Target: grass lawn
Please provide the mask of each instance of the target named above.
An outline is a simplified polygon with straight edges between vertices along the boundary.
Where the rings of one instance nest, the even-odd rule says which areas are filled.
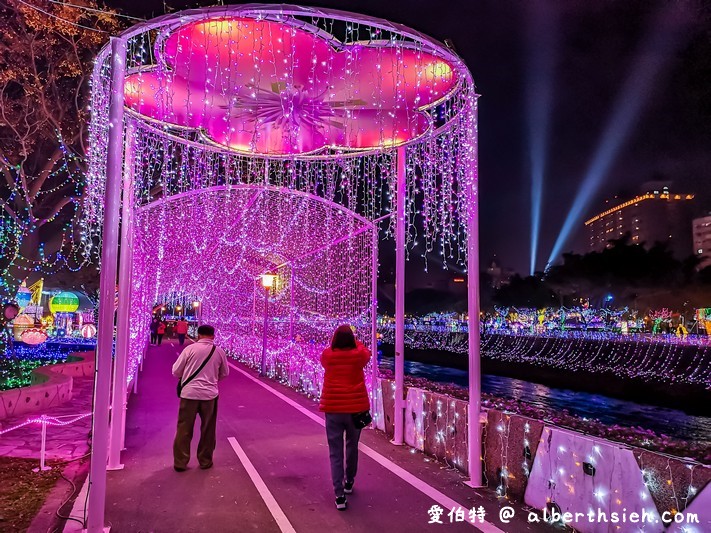
[[[8,457],[0,457],[0,531],[15,532],[26,531],[30,524],[41,508],[49,492],[54,486],[60,475],[60,470],[56,468],[43,472],[34,473],[31,469],[39,467],[39,460],[24,459]]]

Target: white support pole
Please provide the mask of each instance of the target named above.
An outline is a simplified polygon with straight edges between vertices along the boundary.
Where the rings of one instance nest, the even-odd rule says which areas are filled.
[[[482,487],[482,446],[480,422],[481,398],[480,318],[479,259],[479,237],[478,216],[479,208],[478,185],[478,141],[475,129],[471,138],[471,157],[467,188],[468,203],[467,210],[468,217],[467,224],[468,233],[467,238],[467,255],[468,303],[469,326],[468,337],[469,344],[468,357],[469,375],[468,442],[468,460],[470,479],[468,484],[474,487]],[[472,119],[476,126],[477,116],[477,108],[475,99]]]
[[[130,123],[126,125],[126,149],[123,179],[123,194],[121,224],[121,243],[119,263],[117,326],[116,350],[114,360],[113,385],[111,411],[108,470],[118,470],[123,468],[121,461],[121,452],[124,440],[127,388],[126,378],[130,331],[130,319],[129,319],[133,256],[133,225],[132,216],[133,184],[131,168],[132,145],[131,140],[133,129]]]
[[[117,268],[118,236],[123,152],[124,78],[125,74],[126,40],[119,37],[111,37],[112,72],[109,116],[110,126],[109,131],[106,184],[104,208],[102,254],[100,284],[99,317],[95,368],[95,391],[92,436],[92,450],[89,483],[87,519],[87,533],[104,532],[106,488],[106,471],[108,450],[109,408],[114,322],[114,303]]]
[[[396,255],[395,304],[395,357],[394,361],[395,377],[394,432],[393,444],[400,445],[404,444],[404,412],[405,408],[404,391],[404,328],[405,298],[405,258],[406,236],[405,230],[406,162],[406,147],[399,147],[397,154],[396,210],[396,235],[395,239]]]
[[[41,439],[40,462],[39,472],[50,470],[51,468],[46,466],[45,462],[46,460],[46,444],[47,424],[46,415],[42,415],[41,428]]]
[[[376,398],[376,389],[378,385],[378,374],[377,331],[377,298],[378,282],[377,278],[378,272],[378,258],[379,226],[374,223],[372,231],[372,279],[371,320],[371,364],[371,391],[373,403]]]

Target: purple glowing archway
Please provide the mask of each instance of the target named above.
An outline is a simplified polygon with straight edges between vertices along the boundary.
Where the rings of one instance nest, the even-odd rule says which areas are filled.
[[[151,307],[158,298],[199,298],[203,319],[217,324],[221,344],[253,365],[262,344],[262,304],[254,286],[260,273],[275,271],[278,279],[270,307],[268,365],[272,374],[298,387],[318,394],[320,371],[316,356],[336,324],[351,321],[374,352],[378,237],[396,238],[396,377],[395,444],[403,443],[404,262],[407,248],[419,242],[425,254],[438,253],[442,262],[459,262],[478,272],[476,94],[471,76],[461,59],[443,45],[406,27],[350,13],[293,6],[246,5],[209,8],[168,15],[132,27],[98,55],[93,79],[91,137],[82,241],[88,258],[102,245],[102,277],[97,372],[89,532],[102,528],[113,305],[105,295],[113,292],[117,273],[118,222],[121,218],[118,327],[109,467],[119,467],[127,384],[136,384],[147,340],[146,328]],[[470,363],[469,467],[474,485],[480,485],[478,297],[477,275],[469,283]]]
[[[275,289],[269,307],[269,339],[267,364],[269,373],[311,394],[318,394],[322,377],[318,357],[332,330],[341,323],[352,323],[358,328],[360,337],[369,345],[375,316],[372,309],[373,223],[328,200],[308,194],[275,187],[241,185],[232,187],[219,186],[169,197],[139,208],[135,215],[134,253],[131,321],[137,334],[129,346],[129,361],[138,362],[144,348],[152,303],[158,301],[200,301],[202,320],[216,326],[219,342],[246,362],[258,367],[262,346],[263,291],[259,289],[259,275],[268,272],[276,273]],[[155,229],[166,222],[171,223],[157,235]]]

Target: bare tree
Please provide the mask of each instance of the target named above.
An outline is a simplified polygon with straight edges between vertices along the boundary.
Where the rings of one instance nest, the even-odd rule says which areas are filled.
[[[72,4],[40,0],[0,0],[0,173],[0,206],[3,236],[0,240],[0,299],[13,296],[18,284],[32,272],[59,269],[65,265],[72,253],[73,221],[82,192],[83,160],[88,110],[86,106],[89,89],[88,84],[94,56],[109,37],[120,29],[118,19],[113,13],[99,11],[95,0],[72,0]]]

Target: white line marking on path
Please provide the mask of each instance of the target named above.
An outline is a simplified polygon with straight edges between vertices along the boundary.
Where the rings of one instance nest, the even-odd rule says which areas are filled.
[[[228,437],[229,442],[248,474],[275,520],[282,533],[297,533],[261,477],[237,441],[235,437]]]
[[[460,508],[467,509],[466,505],[462,505],[401,467],[383,455],[364,444],[359,442],[359,449],[376,462],[442,506],[448,509]],[[228,361],[228,366],[242,374],[320,425],[325,427],[325,420],[262,381]],[[484,533],[506,533],[488,521],[481,523],[474,524],[466,522]]]

